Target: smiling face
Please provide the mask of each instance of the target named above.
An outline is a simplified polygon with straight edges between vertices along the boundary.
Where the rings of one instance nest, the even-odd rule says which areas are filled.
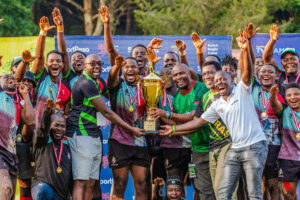
[[[75,53],[74,53],[71,58],[71,65],[74,70],[77,74],[82,74],[82,73],[84,69],[84,65],[85,55],[79,52]]]
[[[50,74],[50,76],[54,77],[58,77],[63,67],[63,65],[62,56],[60,54],[54,53],[52,53],[48,55],[47,61],[46,65]]]
[[[192,81],[190,72],[186,66],[182,64],[178,64],[180,65],[175,65],[173,69],[172,70],[172,74],[173,80],[177,88],[181,90],[187,90],[189,87],[190,82]]]
[[[215,86],[217,90],[221,96],[229,96],[231,94],[233,86],[233,81],[230,74],[226,72],[222,71],[218,71],[215,75],[214,82],[215,82]]]
[[[11,91],[15,91],[16,87],[15,82],[16,84],[16,81],[12,75],[8,74],[6,75],[5,75],[2,77],[1,84],[3,90]]]
[[[94,54],[87,56],[85,60],[84,69],[86,72],[92,79],[97,80],[100,75],[102,71],[103,62],[100,60],[99,56],[98,56]]]
[[[300,89],[296,88],[288,88],[290,89],[286,89],[285,96],[287,102],[290,107],[295,110],[299,110],[300,108]]]
[[[26,85],[29,92],[30,91],[33,89],[33,82],[31,80],[27,79],[23,79],[22,82],[22,84]]]
[[[167,75],[168,79],[168,84],[166,88],[167,89],[169,89],[173,87],[174,85],[174,83],[172,77],[172,73],[171,69],[167,68],[164,68],[160,71],[159,76],[163,81]]]
[[[146,49],[144,47],[138,46],[134,48],[131,53],[132,57],[134,57],[137,61],[138,67],[140,68],[144,68],[146,66],[147,58],[146,53]]]
[[[166,53],[163,59],[163,67],[166,67],[172,70],[175,65],[179,63],[178,62],[176,55],[173,53]]]
[[[180,199],[182,196],[182,190],[180,186],[176,185],[168,185],[166,191],[167,199],[170,200],[180,200]]]
[[[289,53],[287,53],[283,58],[281,61],[281,63],[285,70],[288,76],[289,75],[297,75],[299,70],[298,68],[299,66],[299,59],[296,55]]]
[[[203,81],[208,89],[210,89],[215,88],[214,79],[215,75],[217,71],[214,65],[207,65],[202,68],[202,77]]]
[[[136,76],[137,76],[139,71],[137,61],[133,59],[132,59],[128,58],[130,59],[125,59],[126,61],[126,65],[122,67],[122,72],[126,81],[129,85],[135,85],[136,81]]]
[[[275,68],[271,65],[266,65],[262,66],[258,74],[258,78],[263,87],[271,88],[275,82],[276,78],[276,72]]]
[[[64,135],[66,131],[66,122],[64,117],[63,116],[54,114],[54,115],[51,116],[50,132],[52,135],[56,140],[60,140]]]

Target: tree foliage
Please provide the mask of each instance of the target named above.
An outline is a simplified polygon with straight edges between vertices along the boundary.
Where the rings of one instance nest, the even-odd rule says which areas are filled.
[[[31,10],[32,8],[32,3],[38,0],[0,0],[0,18],[1,18],[5,20],[1,23],[0,30],[0,36],[30,36],[35,35],[37,34],[39,29],[37,25],[33,23],[32,18]]]
[[[276,23],[279,27],[281,32],[300,31],[299,16],[300,0],[220,0],[213,1],[209,0],[193,1],[195,0],[150,0],[152,1],[135,0],[135,1],[139,8],[134,11],[135,19],[138,23],[138,26],[143,30],[144,34],[157,35],[183,35],[190,34],[194,31],[200,34],[205,35],[215,34],[218,35],[238,35],[237,31],[245,26],[250,22],[252,22],[257,26],[261,26],[261,32],[268,32],[271,25]]]

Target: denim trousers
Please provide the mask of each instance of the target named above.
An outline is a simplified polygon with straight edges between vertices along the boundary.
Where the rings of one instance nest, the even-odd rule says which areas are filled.
[[[53,190],[50,185],[49,185],[46,183],[41,182],[34,184],[34,185],[31,190],[31,192],[33,200],[58,200],[60,199],[56,197]]]
[[[219,196],[219,200],[232,200],[232,195],[240,178],[242,169],[244,169],[246,176],[246,180],[249,200],[253,200],[262,199],[262,188],[261,181],[265,163],[267,156],[268,150],[267,141],[260,141],[249,146],[241,148],[231,148],[228,153],[225,161],[222,179],[218,190]]]

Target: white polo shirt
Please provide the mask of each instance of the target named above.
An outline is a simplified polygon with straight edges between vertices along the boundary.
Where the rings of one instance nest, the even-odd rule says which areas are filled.
[[[266,139],[257,115],[252,98],[252,87],[244,84],[241,80],[238,85],[233,88],[232,92],[226,102],[222,97],[212,103],[208,110],[202,114],[201,118],[213,124],[217,119],[221,118],[226,125],[228,129],[232,139],[232,148],[242,148]]]

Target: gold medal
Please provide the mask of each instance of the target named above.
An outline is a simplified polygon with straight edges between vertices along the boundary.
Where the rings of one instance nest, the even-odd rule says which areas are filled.
[[[296,139],[299,140],[300,140],[300,135],[299,131],[296,135]]]
[[[56,110],[59,110],[60,108],[59,104],[57,102],[56,104]]]
[[[17,134],[16,136],[16,140],[18,143],[22,142],[22,135],[21,134]]]
[[[131,105],[130,104],[129,111],[132,112],[134,111],[134,107]]]
[[[261,118],[264,120],[268,118],[266,117],[268,117],[266,112],[262,112],[261,114]]]
[[[62,169],[59,165],[57,168],[57,173],[61,173],[62,171]]]

